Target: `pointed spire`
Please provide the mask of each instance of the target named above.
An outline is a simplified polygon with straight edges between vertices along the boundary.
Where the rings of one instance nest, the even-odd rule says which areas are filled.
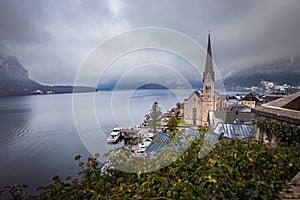
[[[203,82],[206,77],[209,72],[214,82],[214,72],[213,67],[212,56],[211,43],[210,39],[211,33],[210,29],[208,32],[208,39],[207,54],[206,58],[205,71],[203,73]]]
[[[210,38],[211,32],[209,29],[208,34],[208,41],[207,54],[211,56],[209,57],[212,57],[211,46]]]

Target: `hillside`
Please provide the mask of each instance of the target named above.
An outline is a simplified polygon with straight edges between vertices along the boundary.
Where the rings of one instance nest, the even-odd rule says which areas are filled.
[[[42,85],[30,79],[28,75],[28,71],[21,65],[17,58],[13,54],[7,47],[0,43],[0,96],[14,95],[26,93],[26,91],[31,90],[42,87]]]
[[[155,83],[148,83],[139,87],[138,89],[176,89],[181,88],[190,89],[187,87],[183,87],[186,85],[178,85],[177,83],[173,83],[164,85],[162,85]],[[118,80],[112,80],[108,83],[102,83],[98,85],[97,89],[100,90],[113,90],[117,89],[115,88],[117,81]],[[136,85],[133,81],[132,83],[123,84],[118,86],[118,90],[126,90],[135,89]],[[202,88],[202,80],[197,81],[193,80],[189,80],[189,85],[190,83],[191,87],[195,89]]]
[[[297,57],[281,59],[270,63],[258,65],[250,67],[234,72],[228,77],[224,81],[225,86],[239,86],[246,87],[255,86],[259,86],[261,80],[278,82],[276,83],[281,84],[286,83],[292,85],[296,85],[296,86],[300,85],[300,56]]]
[[[37,90],[44,94],[62,93],[83,92],[93,92],[97,90],[91,87],[79,86],[49,86],[40,84],[33,80],[28,77],[28,72],[21,64],[18,60],[16,56],[11,52],[11,50],[4,45],[0,43],[0,96],[26,95],[31,94],[37,94]]]

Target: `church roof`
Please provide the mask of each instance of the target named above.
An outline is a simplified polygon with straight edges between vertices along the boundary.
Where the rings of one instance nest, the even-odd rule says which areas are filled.
[[[201,90],[199,89],[200,90],[196,90],[192,93],[191,94],[186,100],[185,98],[185,101],[189,99],[191,99],[191,98],[195,93],[197,97],[199,97],[200,100],[203,100],[203,94]]]
[[[201,100],[203,101],[203,91],[199,89],[197,90],[195,90],[188,98],[188,99],[185,99],[185,101],[189,99],[195,94],[196,94],[196,97],[197,95],[200,99]],[[215,90],[214,92],[214,100],[218,99],[217,98],[217,96],[221,95],[217,92]]]
[[[208,40],[207,53],[206,58],[205,71],[203,73],[203,81],[208,74],[210,74],[212,78],[213,82],[215,80],[214,76],[215,74],[213,68],[212,53],[210,37],[210,32],[209,30],[208,36]]]
[[[197,90],[193,92],[201,99],[203,99],[203,94],[201,90]]]

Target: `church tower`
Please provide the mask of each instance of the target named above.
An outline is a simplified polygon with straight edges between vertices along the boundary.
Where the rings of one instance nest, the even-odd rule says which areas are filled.
[[[207,124],[208,126],[208,112],[211,110],[215,110],[214,88],[215,74],[213,67],[212,54],[210,36],[210,30],[208,33],[208,40],[207,53],[206,57],[205,70],[203,73],[203,101],[202,120],[202,125],[206,126]]]

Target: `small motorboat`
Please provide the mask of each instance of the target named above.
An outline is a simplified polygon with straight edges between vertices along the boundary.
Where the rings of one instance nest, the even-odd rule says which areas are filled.
[[[112,129],[114,130],[112,131],[107,139],[108,143],[116,143],[118,140],[120,138],[122,129],[118,127]]]

